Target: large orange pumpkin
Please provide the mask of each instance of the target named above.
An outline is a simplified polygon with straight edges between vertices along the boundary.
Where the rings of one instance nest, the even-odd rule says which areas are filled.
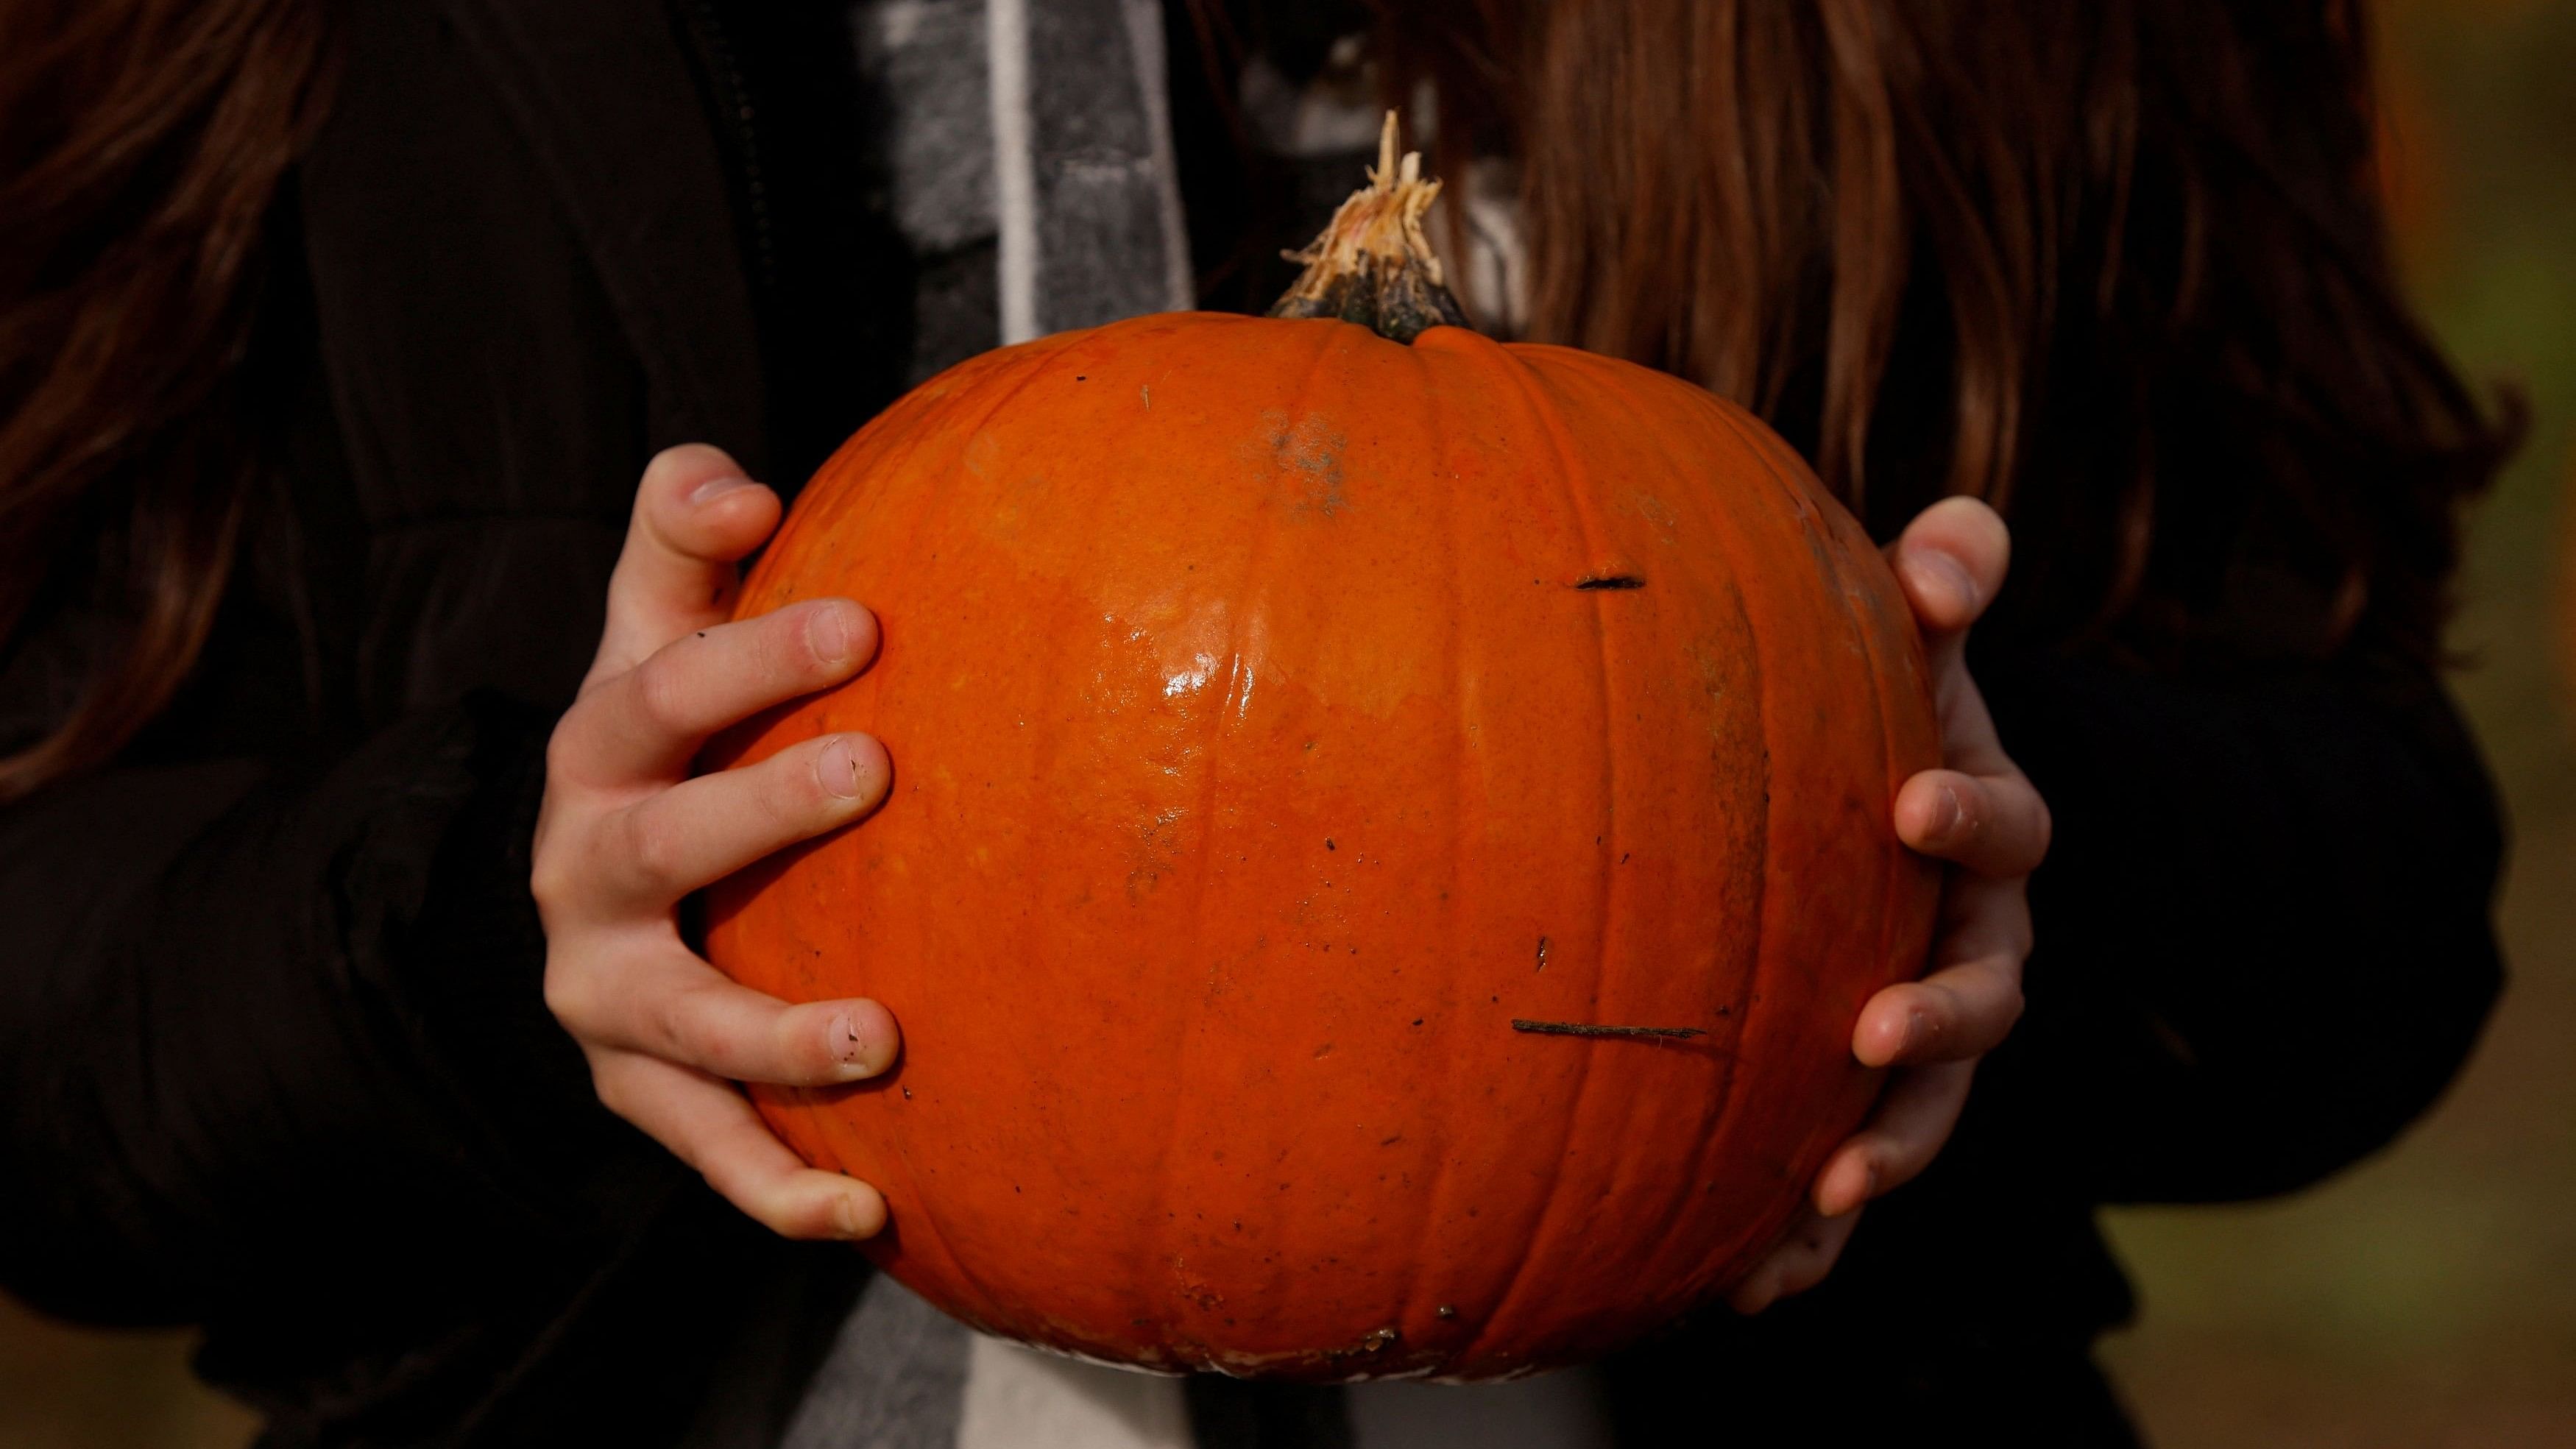
[[[883,653],[860,680],[754,722],[717,753],[746,761],[826,730],[875,732],[896,761],[893,791],[875,818],[728,881],[711,898],[709,953],[736,978],[789,999],[873,995],[903,1024],[905,1059],[883,1080],[840,1090],[755,1090],[765,1118],[805,1157],[878,1185],[892,1225],[867,1251],[904,1283],[981,1329],[1112,1362],[1312,1379],[1501,1376],[1597,1355],[1709,1298],[1778,1238],[1827,1152],[1861,1120],[1879,1085],[1848,1050],[1864,998],[1922,966],[1938,880],[1893,838],[1889,804],[1906,775],[1937,762],[1937,730],[1909,614],[1871,543],[1786,446],[1742,410],[1671,377],[1602,357],[1433,326],[1406,345],[1347,322],[1165,314],[998,350],[933,379],[855,436],[814,479],[743,589],[741,613],[846,594],[882,617]]]

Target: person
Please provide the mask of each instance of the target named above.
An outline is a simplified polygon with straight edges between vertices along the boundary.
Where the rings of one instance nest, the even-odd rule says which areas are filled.
[[[2366,26],[2349,3],[2013,4],[1962,15],[1875,0],[1315,5],[932,1],[819,5],[128,0],[0,19],[0,512],[4,811],[0,811],[0,1282],[35,1306],[87,1321],[203,1324],[199,1372],[269,1416],[268,1443],[932,1444],[997,1432],[987,1359],[837,1243],[880,1226],[874,1192],[795,1161],[727,1081],[837,1081],[882,1069],[901,1026],[869,1002],[777,1003],[725,983],[689,953],[687,891],[776,847],[865,814],[891,766],[875,741],[835,738],[766,773],[687,780],[693,744],[730,719],[865,668],[877,626],[856,600],[724,624],[732,567],[775,526],[785,489],[910,380],[997,341],[1178,301],[1254,306],[1351,95],[1435,89],[1444,170],[1517,179],[1458,208],[1480,245],[1469,302],[1527,332],[1662,366],[1755,407],[1893,548],[1939,663],[1949,760],[1893,802],[1903,838],[1954,863],[1932,978],[1872,1001],[1854,1050],[1905,1072],[1815,1185],[1815,1214],[1721,1306],[1594,1370],[1585,1433],[1619,1441],[2133,1443],[2088,1346],[2131,1305],[2091,1219],[2103,1202],[2251,1197],[2309,1183],[2390,1139],[2457,1071],[2499,986],[2488,908],[2500,850],[2493,796],[2438,679],[2457,510],[2509,451],[2513,419],[2482,410],[2401,304],[2372,191]],[[1367,1443],[1383,1399],[1193,1381],[1179,1433],[1206,1445]]]

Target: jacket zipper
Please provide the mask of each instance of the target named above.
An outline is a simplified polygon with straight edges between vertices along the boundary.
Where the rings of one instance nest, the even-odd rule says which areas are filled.
[[[742,168],[754,255],[752,261],[763,295],[774,294],[778,281],[771,222],[757,129],[757,119],[745,79],[713,0],[692,0],[687,9],[708,63],[715,103],[736,144]]]

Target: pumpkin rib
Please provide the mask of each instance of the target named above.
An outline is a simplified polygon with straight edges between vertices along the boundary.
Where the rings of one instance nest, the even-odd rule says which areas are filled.
[[[1560,420],[1569,406],[1588,417],[1635,415],[1630,400],[1615,389],[1600,387],[1602,379],[1593,369],[1549,365],[1563,360],[1552,355],[1522,361],[1525,371]],[[1705,1044],[1694,1043],[1689,1049],[1716,1057],[1718,1082],[1698,1105],[1693,1140],[1704,1144],[1714,1114],[1732,1088],[1737,1052],[1713,1038]],[[1642,1291],[1665,1292],[1674,1278],[1685,1275],[1668,1264],[1667,1237],[1660,1226],[1642,1237],[1652,1246],[1629,1257]],[[1754,857],[1749,875],[1756,932],[1745,952],[1758,972],[1766,954],[1758,926],[1760,905],[1767,895],[1768,813],[1766,809],[1762,828],[1749,833]],[[1613,1184],[1623,1195],[1634,1191],[1652,1194],[1674,1177],[1672,1165],[1649,1155],[1630,1155],[1624,1163],[1627,1175]],[[1608,678],[1646,679],[1665,661],[1652,657],[1629,669],[1613,668],[1606,622],[1612,609],[1636,609],[1638,603],[1620,604],[1607,594],[1595,592],[1594,604],[1605,620],[1604,663]],[[1654,595],[1657,608],[1676,607],[1679,618],[1666,619],[1656,633],[1659,642],[1669,644],[1690,611],[1661,602],[1680,596],[1667,562],[1650,566],[1659,579]],[[1639,1097],[1622,1096],[1621,1121],[1610,1137],[1621,1142],[1637,1140]],[[1645,427],[1637,435],[1651,440],[1672,479],[1687,480],[1691,474],[1675,462],[1660,428]],[[1689,1200],[1686,1184],[1698,1180],[1694,1175],[1683,1177],[1684,1190],[1663,1187],[1667,1221],[1679,1215]],[[1744,631],[1756,699],[1760,697],[1759,634],[1747,624]],[[1631,951],[1617,959],[1626,977],[1661,968],[1662,962],[1649,962]],[[1602,857],[1605,870],[1615,872],[1628,853],[1624,844],[1615,840]],[[1741,588],[1730,578],[1720,584],[1740,620],[1745,607]],[[1643,712],[1614,712],[1616,729],[1644,719]],[[1630,556],[1642,571],[1650,554],[1638,552]],[[1709,827],[1704,817],[1692,823],[1716,833],[1724,827]],[[1607,555],[1587,568],[1596,569],[1611,560]],[[1768,739],[1763,742],[1766,784]],[[1614,796],[1626,799],[1626,792],[1613,787]],[[1651,752],[1654,741],[1637,742]],[[1633,587],[1645,587],[1642,577]],[[1560,434],[1568,431],[1560,421]]]
[[[1457,622],[1467,617],[1460,534],[1459,474],[1447,467],[1435,479],[1442,506],[1434,536],[1441,544],[1447,606],[1443,611],[1442,652],[1448,660],[1449,697],[1461,704],[1482,694],[1469,692],[1468,634]],[[1401,1323],[1421,1322],[1423,1304],[1421,1294],[1432,1234],[1444,1220],[1451,1189],[1453,1133],[1446,1109],[1427,1114],[1434,1127],[1431,1176],[1405,1265],[1406,1279],[1396,1298]],[[1464,803],[1474,796],[1467,775],[1472,765],[1463,727],[1446,777],[1450,791],[1438,818],[1446,823],[1446,844],[1442,854],[1449,883],[1439,938],[1452,940],[1466,873],[1461,866],[1465,852]],[[1418,418],[1430,437],[1425,456],[1447,463],[1446,411],[1436,387],[1432,351],[1407,347],[1419,405],[1399,415]],[[1444,1017],[1441,1041],[1440,1102],[1443,1108],[1457,1099],[1456,1083],[1461,1067],[1460,1021]],[[1439,954],[1446,970],[1443,995],[1454,1001],[1461,963],[1454,954]]]
[[[1725,400],[1707,394],[1702,407],[1735,442],[1740,453],[1756,464],[1770,481],[1780,530],[1801,542],[1812,543],[1807,521],[1814,508],[1797,484],[1771,467],[1770,461],[1759,452]],[[1779,1220],[1764,1232],[1746,1234],[1731,1259],[1718,1266],[1717,1277],[1731,1277],[1750,1267],[1793,1228],[1804,1210],[1805,1189],[1774,1215]],[[1747,991],[1745,1013],[1749,1024],[1753,1019],[1752,1005],[1761,1000],[1771,953],[1764,951]],[[1763,768],[1767,782],[1773,772],[1771,709],[1778,705],[1765,693]],[[1779,803],[1766,786],[1766,835],[1779,821]],[[1731,1113],[1722,1115],[1713,1145],[1724,1144],[1730,1136]],[[1839,578],[1822,591],[1839,603]],[[1767,919],[1769,875],[1767,850],[1763,917]],[[1800,1174],[1793,1162],[1788,1174],[1793,1180],[1804,1181],[1813,1173]],[[1719,537],[1733,540],[1734,534],[1721,528]],[[1764,632],[1756,627],[1751,636],[1758,642]]]
[[[1708,1179],[1712,1159],[1727,1143],[1727,1117],[1742,1056],[1740,1048],[1744,1022],[1749,1021],[1750,997],[1760,994],[1761,964],[1766,958],[1763,926],[1769,902],[1773,835],[1781,823],[1772,785],[1772,762],[1766,721],[1757,707],[1755,724],[1762,737],[1760,751],[1762,822],[1750,835],[1756,854],[1749,873],[1753,894],[1746,913],[1755,934],[1749,954],[1755,965],[1729,1007],[1729,1020],[1735,1024],[1723,1057],[1717,1089],[1704,1101],[1687,1179],[1693,1186]],[[1673,480],[1689,480],[1694,472],[1678,456],[1663,429],[1653,426],[1631,395],[1589,364],[1590,354],[1550,352],[1550,365],[1577,364],[1565,370],[1591,383],[1602,397],[1625,414],[1639,437],[1650,439]],[[1762,655],[1762,631],[1755,626],[1743,584],[1746,573],[1730,545],[1734,534],[1721,523],[1710,530],[1726,553],[1725,566],[1708,571],[1722,586],[1741,625],[1746,657],[1740,662],[1755,700],[1768,700]],[[1695,1202],[1696,1192],[1675,1193],[1655,1234],[1656,1245],[1649,1261],[1662,1262],[1671,1256],[1671,1244]],[[1716,514],[1705,497],[1693,497],[1693,505],[1706,515]],[[1702,1262],[1693,1271],[1706,1272],[1710,1266]]]
[[[1536,388],[1519,361],[1499,344],[1471,333],[1472,341],[1458,344],[1460,354],[1471,354],[1486,373],[1502,378],[1528,411],[1521,425],[1534,423],[1559,464],[1559,473],[1586,555],[1581,567],[1590,569],[1601,550],[1601,529],[1583,499],[1589,479],[1565,438],[1562,418]],[[1569,1150],[1581,1129],[1602,1042],[1586,1041],[1576,1048],[1583,1053],[1572,1099],[1565,1111],[1565,1127],[1554,1155],[1529,1252],[1516,1261],[1502,1292],[1465,1354],[1475,1354],[1508,1323],[1530,1266],[1542,1253],[1558,1253],[1555,1229]],[[1601,739],[1604,809],[1611,814],[1601,834],[1605,845],[1598,858],[1606,863],[1618,847],[1615,726],[1609,678],[1605,601],[1593,596],[1595,675],[1603,729]],[[1617,913],[1617,875],[1603,866],[1595,893],[1599,900],[1592,954],[1588,1019],[1597,1021]]]
[[[1774,947],[1771,920],[1779,833],[1790,826],[1774,787],[1777,772],[1773,743],[1776,713],[1781,707],[1763,661],[1769,614],[1779,606],[1767,598],[1758,608],[1744,581],[1763,579],[1762,541],[1720,509],[1707,504],[1713,541],[1724,554],[1730,590],[1743,619],[1747,669],[1755,698],[1754,727],[1758,738],[1761,814],[1747,915],[1753,936],[1750,967],[1732,1003],[1738,1027],[1723,1073],[1724,1091],[1714,1107],[1694,1168],[1694,1181],[1706,1181],[1712,1158],[1722,1157],[1737,1139],[1743,1102],[1734,1090],[1747,1040],[1766,987],[1778,996],[1776,977],[1790,962]],[[1559,358],[1572,371],[1592,376],[1611,397],[1626,396],[1587,353]],[[1709,1260],[1692,1267],[1693,1276],[1708,1280],[1732,1273],[1728,1259]],[[1661,429],[1648,430],[1669,457],[1670,441]],[[1675,460],[1674,466],[1683,477],[1689,472]]]
[[[956,447],[961,458],[979,436],[1083,337],[1080,331],[1024,342],[1029,357],[970,426],[951,421],[933,433],[933,438],[964,438]],[[916,1192],[917,1209],[956,1277],[981,1300],[980,1326],[1008,1319],[1002,1297],[969,1266],[969,1253],[958,1253],[940,1224],[933,1202],[936,1192]],[[943,515],[946,500],[927,489],[916,489],[921,494],[903,531],[902,566],[909,571],[920,571],[928,557],[922,542],[933,515]],[[907,1167],[912,1161],[912,1132],[905,1130],[895,1137]],[[944,412],[958,412],[966,394],[953,394]],[[882,694],[877,705],[887,705]]]
[[[1812,551],[1826,567],[1834,585],[1830,592],[1870,662],[1868,684],[1881,747],[1882,785],[1892,810],[1893,797],[1909,772],[1897,757],[1898,742],[1887,695],[1889,664],[1882,651],[1881,619],[1864,617],[1851,603],[1856,588],[1848,562],[1847,540],[1835,537],[1831,518],[1803,511],[1800,520],[1810,534]],[[1760,458],[1772,478],[1785,491],[1799,486],[1783,465],[1783,456],[1773,444],[1729,416],[1728,424]],[[1901,873],[1892,861],[1883,876],[1882,905],[1891,903]],[[1886,960],[1896,912],[1882,909],[1880,959]]]
[[[1080,747],[1077,732],[1057,722],[1061,702],[1079,689],[1069,681],[1083,656],[1076,648],[1041,651],[1027,706],[1040,736],[1032,749],[1031,770],[1037,780],[1056,780],[1068,774],[1063,761]],[[1117,498],[1114,490],[1090,489],[1077,492],[1079,515],[1060,521],[1062,532],[1095,548],[1104,531],[1102,520]],[[1052,900],[1023,912],[1015,939],[1019,961],[1034,963],[1046,959],[1045,936]],[[1046,891],[1056,883],[1042,843],[1034,833],[1022,834],[1017,879],[1028,882],[1031,895]],[[1158,1254],[1153,1232],[1137,1233],[1127,1284],[1143,1284]],[[1176,1110],[1186,1085],[1182,1051],[1174,1050],[1167,1076]],[[1089,366],[1067,356],[1076,345],[1091,338],[1090,332],[1061,333],[1064,343],[1049,359],[1076,368]],[[1153,1052],[1139,1052],[1135,1059],[1101,1063],[1097,1070],[1125,1073],[1146,1070],[1155,1059]],[[1024,463],[1025,451],[1014,431],[1014,447],[1005,457],[1014,467]],[[1086,1211],[1132,1210],[1133,1205],[1093,1201]],[[1176,1047],[1186,1042],[1187,1023],[1175,1022],[1171,1035]],[[1144,1196],[1149,1213],[1161,1210],[1160,1198],[1150,1193]],[[1002,420],[1008,416],[998,407],[989,417]],[[997,1336],[1017,1337],[1006,1325]],[[1156,1324],[1156,1331],[1168,1334],[1168,1325]],[[1125,986],[1132,990],[1139,984],[1131,979]]]
[[[907,471],[934,442],[954,435],[944,423],[971,393],[961,386],[929,400],[919,419],[902,419],[912,426],[883,433],[861,432],[844,445],[818,476],[836,480],[897,476]],[[844,461],[839,455],[879,436],[902,438],[909,444],[877,468],[861,473],[835,468],[832,464]],[[755,1087],[750,1091],[756,1107],[777,1131],[787,1127],[771,1109],[787,1105],[809,1108],[817,1104],[817,1095],[812,1089]],[[762,553],[740,596],[747,604],[755,592],[767,593],[778,571],[789,569],[797,559],[788,550],[774,547]],[[950,1273],[964,1282],[974,1281],[938,1228],[934,1217],[926,1209],[921,1216],[934,1252],[947,1263]],[[889,1146],[904,1163],[907,1175],[915,1182],[924,1180],[898,1127]],[[852,486],[814,500],[830,512],[841,512],[854,503]],[[916,535],[933,502],[925,497],[915,511],[911,533]],[[878,689],[874,663],[860,675],[870,689]],[[836,1148],[830,1148],[838,1169],[847,1173],[847,1158]],[[997,368],[999,360],[988,354],[968,365],[982,364],[985,369]],[[903,1191],[913,1184],[871,1184]],[[908,561],[918,556],[914,553],[896,553],[892,558]],[[905,1195],[924,1202],[931,1195],[911,1191]],[[975,1289],[989,1301],[992,1295],[979,1284]],[[988,421],[999,405],[984,414]]]
[[[1178,1222],[1174,1170],[1185,1128],[1191,1122],[1198,1061],[1203,1052],[1205,997],[1195,994],[1180,1023],[1181,1058],[1174,1075],[1180,1089],[1172,1093],[1160,1158],[1155,1165],[1156,1187],[1150,1199],[1155,1214],[1145,1238],[1155,1245],[1151,1276],[1137,1281],[1156,1281],[1167,1264],[1177,1264],[1183,1256],[1171,1235]],[[1191,874],[1192,897],[1189,918],[1190,961],[1208,961],[1207,912],[1219,824],[1212,806],[1219,783],[1222,739],[1233,717],[1234,687],[1230,682],[1226,706],[1218,710],[1196,764],[1200,777],[1196,813],[1204,841]],[[1269,506],[1249,510],[1257,520],[1242,553],[1241,578],[1228,594],[1226,655],[1238,673],[1243,598],[1266,584],[1263,561],[1278,528]],[[1292,427],[1337,347],[1336,325],[1315,327],[1318,346],[1295,386],[1287,391],[1285,409]],[[1205,1346],[1197,1347],[1201,1358],[1211,1357]]]
[[[1890,662],[1885,651],[1888,619],[1882,613],[1866,618],[1855,617],[1855,627],[1872,664],[1867,677],[1879,725],[1883,774],[1881,783],[1892,834],[1893,800],[1911,771],[1900,757],[1900,732],[1889,695],[1900,662],[1903,677],[1920,688],[1927,683],[1917,647],[1901,634],[1894,640],[1903,659]],[[1895,935],[1903,923],[1900,896],[1911,857],[1900,844],[1897,855],[1882,857],[1879,959],[1882,972],[1901,971],[1900,979],[1910,979],[1928,965],[1928,960],[1901,964],[1894,959]],[[1852,556],[1844,546],[1822,551],[1832,562],[1839,593],[1848,599],[1852,592]],[[1753,439],[1776,477],[1784,477],[1789,455],[1778,441],[1756,434]],[[1937,712],[1937,703],[1925,692],[1919,701]],[[1883,1071],[1874,1098],[1884,1094],[1886,1075]],[[1936,744],[1930,764],[1943,764]],[[1874,548],[1874,544],[1863,536],[1861,546]],[[1834,520],[1823,520],[1832,529]]]
[[[1874,630],[1853,607],[1848,587],[1852,581],[1842,559],[1838,540],[1818,529],[1830,521],[1807,496],[1803,483],[1787,470],[1754,429],[1746,427],[1730,408],[1720,405],[1712,412],[1762,468],[1780,495],[1793,504],[1793,523],[1824,570],[1826,600],[1838,613],[1868,662],[1868,692],[1880,747],[1878,755],[1882,799],[1893,796],[1887,784],[1898,768],[1883,681],[1885,662],[1880,658]],[[1876,895],[1880,903],[1878,940],[1872,958],[1882,974],[1888,967],[1897,912],[1889,908],[1902,879],[1901,862],[1880,855]],[[1811,1150],[1800,1155],[1816,1157],[1813,1163],[1799,1163],[1801,1178],[1811,1178],[1831,1152],[1830,1142],[1820,1154]],[[1884,1089],[1884,1073],[1875,1073],[1871,1101]],[[1793,1227],[1798,1217],[1793,1213],[1782,1227],[1782,1234]],[[1758,1258],[1763,1248],[1747,1247],[1748,1258]]]
[[[1763,529],[1806,544],[1824,560],[1813,526],[1825,518],[1806,489],[1779,467],[1771,456],[1756,447],[1756,438],[1731,405],[1713,396],[1671,388],[1674,393],[1691,397],[1737,445],[1739,454],[1767,474],[1770,513],[1776,521]],[[1847,579],[1839,567],[1828,567],[1823,573],[1822,603],[1830,610],[1838,611],[1857,637],[1862,628],[1841,588]],[[1618,394],[1612,367],[1588,355],[1553,348],[1573,372],[1600,377],[1606,393]],[[1714,1277],[1732,1276],[1759,1256],[1768,1243],[1750,1238],[1732,1262],[1722,1263]],[[1759,998],[1770,982],[1770,950],[1757,953],[1754,976],[1747,982],[1746,998]],[[1775,772],[1769,742],[1774,728],[1768,717],[1780,704],[1765,691],[1763,769],[1766,780]],[[1732,1112],[1725,1112],[1705,1145],[1708,1151],[1722,1151],[1732,1139],[1736,1124]],[[1722,547],[1753,542],[1740,537],[1738,529],[1721,526],[1714,533]],[[1766,806],[1765,839],[1780,826],[1779,802],[1773,798]],[[1729,553],[1739,577],[1762,577],[1759,567],[1748,569],[1741,554]],[[1757,909],[1768,909],[1769,871],[1767,846],[1761,878],[1764,896]],[[1765,631],[1757,627],[1748,632],[1748,647],[1758,651]],[[1881,900],[1894,876],[1882,870],[1879,879]],[[1780,1232],[1795,1222],[1795,1211],[1782,1212]],[[1876,958],[1884,961],[1885,924]],[[1765,610],[1778,613],[1784,601],[1773,600]],[[1868,657],[1866,640],[1854,639],[1863,646],[1864,657]],[[1658,446],[1668,446],[1657,429]],[[1748,1004],[1746,1021],[1754,1019]],[[1777,1231],[1765,1236],[1776,1241]]]
[[[1429,1190],[1397,1197],[1387,1206],[1412,1210],[1410,1232],[1396,1227],[1389,1236],[1414,1244],[1398,1266],[1398,1277],[1377,1290],[1387,1310],[1383,1327],[1395,1331],[1385,1351],[1370,1356],[1371,1378],[1414,1377],[1429,1370],[1403,1367],[1422,1351],[1413,1344],[1421,1317],[1415,1305],[1430,1260],[1425,1251],[1443,1225],[1438,1208],[1446,1189],[1450,1154],[1445,1132],[1425,1143]],[[1412,1042],[1407,1055],[1416,1063],[1438,1063],[1438,1069],[1418,1068],[1414,1082],[1423,1106],[1452,1102],[1462,1037],[1453,988],[1462,964],[1455,952],[1409,957],[1402,969],[1418,979],[1437,971],[1432,999],[1449,1005],[1429,1007],[1430,1033]],[[1443,412],[1426,356],[1369,328],[1365,335],[1351,341],[1355,353],[1391,359],[1384,346],[1402,347],[1405,364],[1395,376],[1410,384],[1410,395],[1396,391],[1404,384],[1390,378],[1386,387],[1365,397],[1348,395],[1336,412],[1382,410],[1381,428],[1427,430],[1435,451]],[[1352,876],[1361,878],[1364,841],[1395,825],[1406,801],[1382,800],[1370,820],[1359,825],[1368,835],[1353,839]],[[1455,889],[1471,875],[1462,866],[1465,848],[1453,808],[1440,854]],[[1462,540],[1444,529],[1428,541],[1449,562],[1444,571],[1454,589]],[[1373,450],[1414,457],[1420,436],[1408,430],[1398,442],[1379,432],[1364,439]],[[1426,670],[1428,677],[1456,677],[1459,633],[1453,616],[1435,652],[1452,658],[1449,671]],[[1446,1113],[1438,1110],[1409,1114],[1414,1122],[1443,1123]],[[1451,484],[1436,478],[1415,481],[1447,498]],[[1453,751],[1460,771],[1468,767],[1469,754],[1462,748]],[[1351,499],[1354,510],[1370,506],[1365,494]]]
[[[1026,363],[963,434],[967,446],[1045,373],[1048,368],[1085,335],[1077,332],[1021,344],[1029,349]],[[982,1300],[983,1317],[989,1320],[1007,1319],[1001,1298],[966,1261],[969,1255],[956,1252],[940,1224],[935,1192],[915,1192],[915,1214],[929,1227],[943,1257],[949,1261],[952,1273]],[[907,571],[920,571],[926,558],[920,545],[928,520],[942,501],[930,490],[916,490],[919,496],[912,517],[900,533],[907,545],[898,555]],[[908,1131],[897,1129],[897,1149],[918,1181],[923,1180],[913,1164]],[[954,437],[958,434],[944,428],[924,430],[936,438]],[[963,404],[964,390],[951,398],[952,405]],[[881,686],[879,709],[886,707]]]

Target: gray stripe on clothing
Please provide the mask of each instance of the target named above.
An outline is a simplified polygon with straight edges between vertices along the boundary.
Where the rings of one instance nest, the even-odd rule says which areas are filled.
[[[969,1331],[881,1272],[868,1282],[853,1313],[844,1321],[781,1442],[780,1449],[955,1449],[969,1358]]]
[[[1130,14],[1132,0],[1045,0],[1026,9],[1028,133],[1036,219],[1033,277],[1035,325],[1040,333],[1084,327],[1188,304],[1186,258],[1169,255],[1183,228],[1164,121],[1166,104],[1160,11],[1147,21]]]

